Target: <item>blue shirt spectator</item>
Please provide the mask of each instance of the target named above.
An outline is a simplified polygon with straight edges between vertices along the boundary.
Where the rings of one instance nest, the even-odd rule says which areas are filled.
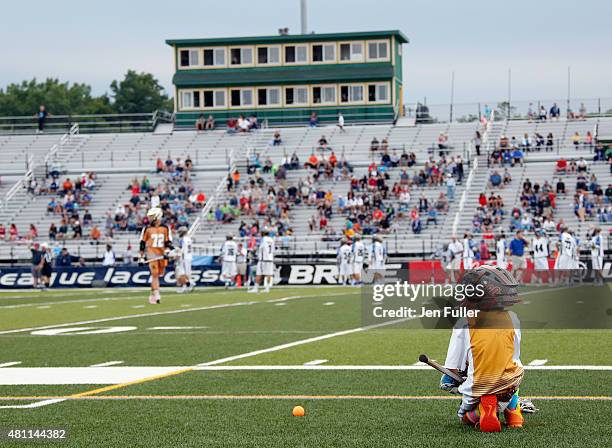
[[[521,238],[515,237],[510,243],[509,247],[512,255],[515,256],[523,256],[525,250],[526,242],[525,240]]]

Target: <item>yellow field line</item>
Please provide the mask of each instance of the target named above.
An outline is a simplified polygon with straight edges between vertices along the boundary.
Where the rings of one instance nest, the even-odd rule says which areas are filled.
[[[193,366],[188,368],[180,369],[162,374],[148,377],[132,381],[108,386],[83,392],[75,394],[70,395],[66,397],[61,397],[66,399],[73,398],[77,398],[86,397],[110,391],[122,388],[147,382],[165,378],[182,374],[193,370]]]
[[[77,394],[62,396],[8,396],[0,397],[0,401],[18,401],[59,399],[68,400],[90,400],[94,401],[115,400],[458,400],[459,396],[447,395],[298,395],[248,394],[239,395],[235,394],[221,395],[223,394],[194,395],[94,395],[114,388],[123,387],[138,382],[131,382]],[[545,400],[612,401],[612,396],[531,396],[525,397],[534,400]]]

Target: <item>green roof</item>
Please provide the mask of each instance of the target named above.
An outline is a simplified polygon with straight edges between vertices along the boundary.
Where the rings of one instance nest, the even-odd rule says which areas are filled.
[[[181,47],[188,46],[211,46],[234,45],[277,43],[310,42],[325,41],[348,40],[368,39],[387,38],[393,36],[401,43],[409,43],[407,38],[400,30],[390,30],[386,31],[372,31],[356,32],[313,34],[279,35],[265,36],[212,38],[198,39],[169,39],[165,41],[168,45]]]
[[[268,68],[252,68],[217,70],[185,70],[176,72],[173,78],[173,83],[178,87],[228,86],[278,84],[291,84],[354,81],[375,81],[390,80],[394,77],[393,65],[386,63],[342,64]]]

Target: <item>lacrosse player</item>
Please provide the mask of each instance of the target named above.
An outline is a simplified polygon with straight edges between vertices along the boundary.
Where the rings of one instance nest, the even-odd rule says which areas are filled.
[[[474,294],[468,295],[459,305],[473,311],[478,311],[477,318],[460,318],[453,329],[444,366],[454,372],[467,378],[461,384],[448,375],[443,375],[440,382],[440,388],[449,392],[462,395],[462,400],[458,412],[459,419],[465,424],[475,426],[484,432],[501,432],[501,426],[497,413],[503,412],[506,425],[510,427],[523,427],[523,422],[518,393],[523,376],[523,368],[520,357],[521,330],[516,314],[505,309],[519,301],[517,292],[518,282],[509,272],[497,266],[483,265],[465,273],[461,280],[461,284],[474,286]]]
[[[264,292],[268,293],[273,284],[274,271],[275,269],[274,263],[275,243],[273,238],[269,236],[269,230],[263,230],[261,239],[257,255],[256,278],[254,287],[247,292],[255,293],[259,292],[259,285],[263,279]]]
[[[355,234],[354,239],[352,246],[352,254],[353,266],[352,268],[354,284],[357,285],[362,285],[362,274],[363,266],[365,259],[365,246],[361,239],[361,234]]]
[[[590,240],[591,254],[592,270],[594,274],[594,282],[600,284],[604,284],[603,273],[604,245],[602,236],[601,235],[601,228],[595,228],[592,235],[591,242]]]
[[[540,229],[536,233],[537,237],[532,240],[532,246],[534,266],[535,274],[540,284],[543,284],[545,275],[549,270],[548,260],[549,252],[549,242],[545,235],[545,231]]]
[[[503,269],[507,269],[508,263],[507,257],[508,249],[508,245],[505,238],[505,234],[502,232],[498,237],[496,245],[496,258],[497,266]]]
[[[235,278],[237,274],[237,257],[238,249],[237,244],[234,240],[232,234],[228,234],[224,243],[221,249],[221,256],[222,264],[221,279],[224,281],[226,290],[229,287],[234,285]]]
[[[372,269],[374,273],[373,277],[374,283],[382,282],[384,275],[385,265],[385,261],[387,253],[386,248],[382,241],[382,237],[376,234],[373,238],[373,242],[371,248],[369,252],[369,269]]]
[[[351,245],[347,239],[343,239],[341,245],[337,251],[338,279],[338,284],[345,285],[351,282],[352,274],[353,276],[352,263],[353,263],[352,259],[353,257]]]
[[[142,229],[140,240],[140,249],[139,264],[148,263],[151,274],[151,292],[149,299],[149,304],[159,304],[161,300],[160,291],[160,277],[164,275],[168,262],[168,258],[174,253],[170,229],[166,226],[162,224],[163,211],[157,207],[153,207],[147,213],[149,224]]]
[[[559,271],[559,281],[565,280],[568,285],[571,279],[571,270],[578,268],[575,260],[577,249],[577,243],[575,239],[572,235],[567,226],[562,226],[561,231],[561,236],[559,244],[559,252],[555,262],[555,270]]]
[[[457,239],[456,235],[453,235],[449,244],[448,249],[451,255],[450,268],[450,273],[451,283],[455,283],[457,279],[457,275],[461,269],[462,261],[461,259],[464,248],[462,244]]]
[[[179,257],[176,261],[175,273],[177,281],[177,286],[179,286],[178,293],[191,292],[194,287],[191,281],[191,268],[193,256],[192,253],[192,239],[188,234],[188,230],[185,226],[178,229],[179,238],[178,253]]]
[[[463,241],[463,253],[462,257],[463,261],[463,269],[468,270],[472,269],[474,258],[474,253],[473,249],[474,245],[470,233],[465,233]]]

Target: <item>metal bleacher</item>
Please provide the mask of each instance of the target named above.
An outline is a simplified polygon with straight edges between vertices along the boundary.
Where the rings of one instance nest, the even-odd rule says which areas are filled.
[[[493,191],[502,195],[508,211],[518,202],[520,185],[527,178],[540,183],[554,180],[554,161],[561,156],[571,160],[584,155],[604,189],[611,181],[609,168],[605,162],[592,162],[591,149],[573,146],[571,136],[577,131],[582,137],[589,131],[607,132],[612,135],[612,118],[590,118],[583,121],[566,120],[539,122],[516,120],[492,122],[485,130],[479,123],[439,123],[410,126],[375,125],[347,126],[343,132],[337,126],[281,128],[282,145],[272,145],[275,129],[262,129],[251,133],[231,135],[222,130],[202,132],[184,131],[162,134],[147,132],[83,134],[76,132],[60,141],[60,135],[0,135],[0,202],[0,222],[7,226],[14,222],[23,236],[31,223],[39,229],[38,241],[47,241],[47,231],[52,221],[59,225],[58,218],[46,213],[47,195],[34,196],[26,192],[28,176],[41,176],[51,167],[60,167],[63,178],[91,171],[97,173],[96,186],[89,209],[94,218],[93,224],[103,229],[106,216],[130,198],[129,183],[135,178],[150,177],[153,185],[163,181],[155,172],[156,159],[192,158],[194,166],[192,182],[196,191],[204,191],[211,201],[211,208],[228,200],[231,194],[223,186],[229,168],[238,168],[246,182],[245,162],[255,153],[263,161],[269,158],[276,164],[295,152],[303,163],[317,148],[319,139],[324,135],[330,144],[325,156],[333,151],[339,159],[345,158],[354,168],[356,178],[363,176],[372,160],[378,162],[381,153],[370,151],[370,143],[375,136],[379,142],[387,138],[390,152],[415,152],[418,165],[407,170],[411,176],[431,156],[438,158],[436,142],[440,132],[447,135],[451,156],[462,156],[467,176],[471,174],[469,190],[465,181],[456,188],[456,198],[446,213],[439,215],[437,224],[426,225],[420,234],[413,235],[408,218],[396,219],[389,233],[384,236],[390,251],[417,255],[434,251],[454,233],[470,230],[479,193],[489,192],[488,179],[493,168],[488,165],[488,154],[502,135],[521,139],[524,133],[555,134],[554,152],[533,151],[525,155],[526,164],[509,168],[513,179],[510,185]],[[289,252],[301,254],[321,254],[335,250],[336,243],[324,242],[320,231],[311,232],[308,223],[316,210],[311,206],[302,205],[291,208],[289,219],[294,236],[283,239],[282,244]],[[202,216],[202,223],[195,231],[194,238],[198,253],[216,253],[227,232],[236,233],[241,218],[229,224],[220,224]],[[573,212],[573,195],[575,180],[567,174],[568,195],[558,198],[556,215],[583,235],[593,222],[579,222]],[[64,243],[71,253],[88,258],[101,256],[101,247],[88,241],[89,228],[84,228],[84,239],[69,240]],[[16,242],[0,241],[0,259],[27,259],[29,241],[21,240]],[[320,180],[315,187],[332,192],[335,204],[338,197],[349,192],[348,180]],[[412,188],[410,208],[417,203],[421,194],[434,201],[445,186]],[[112,241],[117,253],[122,253],[129,242],[134,243],[138,236],[136,232],[115,232]],[[480,130],[487,143],[479,157],[473,153],[471,143],[476,130]],[[306,169],[288,171],[287,184],[294,183],[307,176]],[[328,224],[337,231],[343,227],[345,217],[335,212]],[[392,168],[388,186],[398,180],[401,168]],[[273,182],[271,175],[263,175],[268,182]]]

